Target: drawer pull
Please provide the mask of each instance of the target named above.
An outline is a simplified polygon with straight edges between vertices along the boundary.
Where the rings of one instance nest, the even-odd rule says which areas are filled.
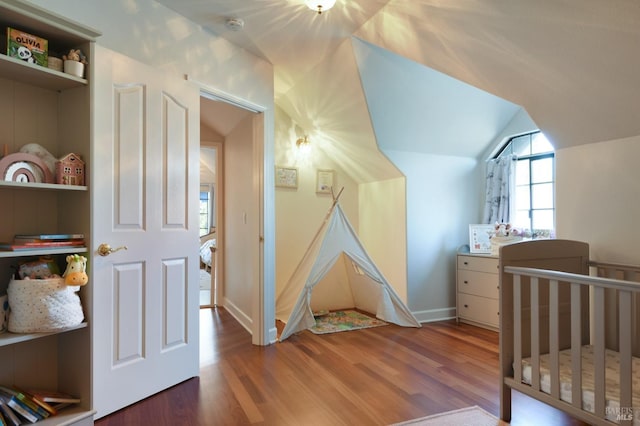
[[[468,308],[468,305],[466,304],[463,306],[466,308]]]
[[[466,280],[465,279],[464,284],[468,284],[468,281]]]
[[[468,262],[466,261],[463,262],[464,265],[468,265]]]

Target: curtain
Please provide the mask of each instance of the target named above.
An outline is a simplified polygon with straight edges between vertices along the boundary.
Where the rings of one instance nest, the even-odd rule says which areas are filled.
[[[487,163],[486,186],[486,193],[483,223],[491,224],[496,222],[501,223],[509,223],[512,211],[513,193],[515,189],[515,168],[517,159],[517,155],[510,155],[491,160]]]

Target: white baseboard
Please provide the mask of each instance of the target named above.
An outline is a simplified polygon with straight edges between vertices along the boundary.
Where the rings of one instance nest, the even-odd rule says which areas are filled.
[[[248,316],[234,304],[225,297],[223,307],[250,333],[248,334],[252,335],[252,319]]]
[[[252,327],[253,323],[252,319],[248,316],[234,304],[225,298],[222,306],[231,314],[250,335],[253,335],[252,331]],[[274,325],[274,327],[270,328],[268,332],[268,345],[273,344],[277,342],[277,329]]]
[[[269,328],[268,337],[269,344],[275,344],[277,341],[277,329],[278,328],[274,327],[270,329]]]
[[[447,308],[428,310],[420,311],[416,312],[412,312],[416,318],[420,323],[425,323],[455,319],[456,317],[456,307],[451,307]]]
[[[425,323],[456,319],[456,307],[449,307],[451,308],[446,308],[420,311],[412,313],[420,323]],[[231,302],[225,298],[223,306],[252,336],[252,319]],[[268,342],[272,344],[277,342],[277,329],[275,327],[269,329]]]

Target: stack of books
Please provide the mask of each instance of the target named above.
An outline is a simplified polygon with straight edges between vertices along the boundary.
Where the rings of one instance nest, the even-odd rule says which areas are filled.
[[[0,250],[7,251],[33,250],[48,249],[54,249],[72,247],[84,247],[85,243],[84,234],[37,234],[31,235],[17,234],[12,242],[4,243],[0,243]]]
[[[14,387],[4,386],[0,386],[0,424],[15,426],[28,422],[35,423],[40,420],[56,415],[60,409],[70,405],[79,403],[80,399],[64,393],[45,391],[24,391]]]

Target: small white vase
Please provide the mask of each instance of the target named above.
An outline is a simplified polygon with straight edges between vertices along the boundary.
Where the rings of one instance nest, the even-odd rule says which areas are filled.
[[[84,64],[80,62],[71,60],[65,60],[64,63],[64,72],[75,76],[78,77],[82,78],[84,74]]]

